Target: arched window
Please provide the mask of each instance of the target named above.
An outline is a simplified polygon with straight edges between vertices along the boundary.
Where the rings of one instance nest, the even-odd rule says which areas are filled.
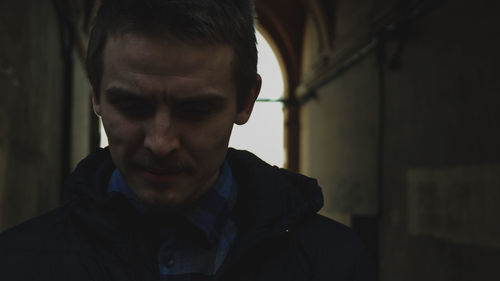
[[[284,78],[279,58],[274,51],[270,37],[260,28],[258,28],[257,37],[257,46],[259,55],[258,66],[258,72],[262,77],[263,81],[261,91],[254,108],[251,118],[247,124],[240,126],[234,126],[233,131],[229,145],[235,148],[249,150],[270,164],[283,167],[286,160],[286,156],[284,144],[284,121],[283,104],[282,102],[285,89]]]

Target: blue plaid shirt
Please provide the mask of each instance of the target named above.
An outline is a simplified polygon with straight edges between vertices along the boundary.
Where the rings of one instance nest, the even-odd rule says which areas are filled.
[[[158,261],[159,271],[165,281],[176,275],[183,275],[193,273],[198,273],[206,275],[214,275],[223,262],[236,236],[236,226],[230,215],[236,201],[237,187],[228,164],[224,162],[220,175],[216,183],[202,199],[196,207],[185,214],[187,220],[202,232],[209,244],[203,244],[188,238],[188,235],[183,235],[182,230],[173,227],[167,228],[164,234],[167,238],[161,245],[158,251]],[[118,169],[115,169],[110,180],[108,188],[109,193],[116,192],[124,195],[139,212],[143,210],[141,203],[126,183]]]

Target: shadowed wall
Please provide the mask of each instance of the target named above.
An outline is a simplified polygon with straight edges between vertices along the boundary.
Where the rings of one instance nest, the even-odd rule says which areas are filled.
[[[51,1],[26,0],[22,1],[5,0],[0,2],[0,87],[2,91],[0,98],[0,230],[31,217],[56,205],[62,180],[61,145],[63,138],[61,129],[63,113],[63,65],[58,22]]]
[[[500,83],[498,69],[500,43],[498,19],[499,5],[495,0],[476,3],[465,1],[336,1],[336,26],[331,26],[329,32],[334,34],[331,50],[319,54],[322,33],[310,18],[306,29],[302,93],[316,95],[302,108],[301,153],[301,170],[317,178],[325,191],[326,205],[321,212],[355,226],[360,217],[374,222],[371,237],[378,237],[369,246],[378,262],[380,280],[498,280],[497,264],[500,259],[500,224],[497,217],[500,213],[500,133],[495,120],[500,120]],[[338,75],[333,75],[343,63],[357,53],[356,61]],[[362,53],[363,48],[368,48],[370,52]]]

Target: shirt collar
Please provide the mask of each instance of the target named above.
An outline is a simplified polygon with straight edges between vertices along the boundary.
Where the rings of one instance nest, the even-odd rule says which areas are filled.
[[[136,195],[131,189],[125,181],[120,171],[116,167],[110,179],[107,192],[111,195],[114,194],[120,194],[124,196],[133,206],[136,210],[143,214],[144,208],[142,204]]]
[[[230,217],[234,206],[236,202],[237,192],[237,185],[233,178],[230,167],[227,162],[224,162],[218,179],[215,184],[200,201],[195,208],[186,213],[186,218],[194,225],[203,232],[210,243],[217,243],[223,233],[226,223]]]
[[[223,233],[227,221],[230,217],[231,213],[236,201],[237,191],[237,185],[233,178],[230,166],[225,160],[220,170],[220,174],[215,184],[200,200],[194,208],[185,213],[185,218],[198,229],[202,232],[208,241],[212,244],[216,244]],[[116,193],[121,194],[134,206],[137,211],[142,213],[144,209],[143,205],[125,181],[118,169],[115,169],[108,184],[108,193]]]

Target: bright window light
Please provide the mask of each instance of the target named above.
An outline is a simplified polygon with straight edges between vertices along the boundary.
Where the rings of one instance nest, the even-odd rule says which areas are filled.
[[[100,147],[104,147],[108,146],[108,141],[107,136],[104,129],[101,118],[99,118],[100,137]]]
[[[283,106],[281,102],[273,102],[257,101],[255,105],[251,118],[247,124],[240,126],[235,125],[233,131],[229,145],[235,148],[248,150],[255,154],[268,163],[282,168],[285,162],[284,135],[284,121]],[[257,38],[259,58],[258,65],[258,71],[262,78],[262,86],[259,99],[266,100],[277,100],[283,98],[284,90],[284,81],[282,72],[277,57],[269,43],[260,32],[257,32]]]

